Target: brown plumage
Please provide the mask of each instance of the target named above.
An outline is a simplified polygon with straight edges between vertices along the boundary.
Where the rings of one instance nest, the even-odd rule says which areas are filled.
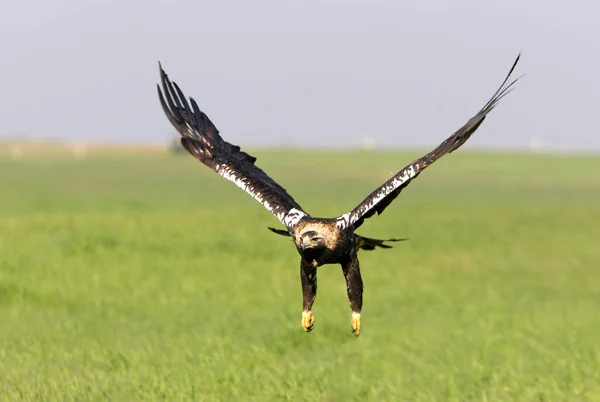
[[[358,250],[373,250],[377,248],[391,248],[386,242],[402,241],[407,239],[378,240],[361,236],[354,232],[368,217],[382,213],[407,185],[425,169],[444,155],[454,151],[467,141],[501,99],[508,94],[518,78],[508,82],[519,60],[519,55],[502,84],[487,103],[463,126],[431,152],[409,164],[373,192],[351,211],[336,218],[318,218],[308,215],[292,197],[277,183],[255,165],[256,158],[242,151],[240,147],[229,143],[224,140],[215,126],[191,97],[188,102],[177,84],[169,80],[164,70],[160,67],[162,88],[158,86],[159,99],[165,114],[180,134],[183,147],[198,160],[248,193],[276,216],[287,230],[268,228],[276,233],[291,237],[301,257],[300,269],[303,298],[302,327],[307,331],[312,330],[314,322],[312,307],[317,293],[317,268],[326,264],[340,264],[346,281],[349,304],[352,311],[351,322],[352,331],[358,336],[360,332],[363,286],[357,254]]]
[[[377,247],[384,248],[392,248],[392,246],[384,243],[388,242],[394,242],[405,241],[409,238],[399,238],[401,239],[394,238],[382,240],[364,237],[354,233],[354,242],[357,250],[373,250]],[[268,226],[268,229],[277,234],[284,236],[291,237],[292,235],[288,231],[274,228]]]

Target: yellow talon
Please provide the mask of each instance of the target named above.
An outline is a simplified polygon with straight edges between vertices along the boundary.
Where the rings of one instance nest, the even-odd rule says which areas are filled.
[[[352,332],[358,337],[360,333],[361,319],[361,314],[356,312],[352,312],[351,322]]]
[[[313,328],[315,318],[311,311],[303,311],[302,314],[302,321],[301,321],[303,329],[307,332],[310,332]]]

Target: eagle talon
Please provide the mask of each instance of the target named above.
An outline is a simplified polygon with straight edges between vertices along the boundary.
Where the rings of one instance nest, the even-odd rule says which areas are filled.
[[[361,319],[361,314],[353,311],[351,319],[351,323],[352,331],[356,337],[358,337],[360,333]]]
[[[311,311],[303,311],[302,314],[302,318],[301,322],[303,329],[307,332],[311,332],[313,328],[315,318]]]

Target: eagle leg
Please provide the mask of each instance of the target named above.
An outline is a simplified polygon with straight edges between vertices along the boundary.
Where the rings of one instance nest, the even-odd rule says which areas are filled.
[[[303,328],[306,332],[310,332],[313,328],[315,318],[311,310],[316,297],[317,289],[317,268],[301,259],[301,265],[300,269],[301,275],[301,280],[303,296],[303,306],[302,319],[301,323]]]
[[[342,268],[346,281],[349,304],[352,311],[351,324],[352,332],[358,337],[360,333],[361,321],[361,314],[363,298],[363,284],[356,250],[354,249],[351,254],[341,263]]]

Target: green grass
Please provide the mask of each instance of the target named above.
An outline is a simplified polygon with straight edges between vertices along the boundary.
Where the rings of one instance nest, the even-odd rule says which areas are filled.
[[[410,237],[390,250],[359,253],[366,287],[361,337],[351,335],[344,279],[338,266],[320,267],[315,330],[308,335],[300,329],[301,297],[298,256],[290,240],[270,233],[265,226],[279,226],[277,220],[246,194],[189,157],[150,155],[93,156],[84,161],[53,157],[0,162],[0,396],[6,400],[88,400],[143,401],[155,400],[472,401],[600,401],[600,158],[461,152],[442,159],[415,180],[381,216],[370,218],[358,232],[373,237]],[[260,166],[284,186],[305,209],[317,216],[337,216],[347,211],[419,153],[303,152],[255,152]]]

